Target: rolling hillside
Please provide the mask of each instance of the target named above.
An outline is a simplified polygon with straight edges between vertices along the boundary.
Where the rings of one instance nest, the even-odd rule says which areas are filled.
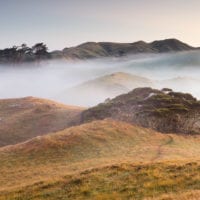
[[[137,195],[138,199],[145,197],[159,196],[168,192],[192,192],[193,189],[199,189],[200,176],[196,176],[188,182],[185,180],[194,173],[199,174],[199,166],[198,162],[200,153],[199,143],[200,141],[200,136],[192,136],[169,134],[162,134],[149,129],[142,128],[125,123],[109,120],[102,121],[96,121],[79,126],[70,128],[56,133],[38,137],[20,144],[4,147],[0,149],[0,186],[1,190],[0,195],[0,199],[43,199],[47,198],[52,199],[58,198],[63,199],[67,198],[72,199],[91,199],[105,195],[105,199],[113,198],[117,197],[122,198],[132,194]],[[147,184],[142,190],[138,190],[139,184]],[[113,180],[116,185],[112,189]],[[135,178],[141,182],[134,182]],[[124,178],[131,181],[123,181]]]
[[[106,200],[110,199],[163,200],[175,200],[179,198],[190,200],[198,200],[200,189],[200,148],[199,119],[199,101],[189,94],[175,92],[170,89],[157,90],[150,88],[137,88],[130,92],[119,96],[89,109],[85,109],[78,107],[67,106],[47,100],[30,97],[18,99],[8,99],[0,100],[0,131],[0,139],[1,143],[0,152],[0,200],[28,200],[59,199],[63,200],[68,199],[89,199]],[[117,80],[121,79],[128,85],[128,78],[121,78],[121,73],[118,73],[108,79],[110,83],[115,83],[115,75]],[[100,83],[105,83],[105,80],[99,79]]]
[[[65,128],[71,125],[73,120],[77,120],[79,116],[83,109],[79,107],[67,106],[48,100],[30,97],[25,98],[13,99],[6,99],[0,100],[0,146],[15,144],[37,136],[46,134],[50,132],[54,132]]]
[[[147,129],[131,125],[123,122],[108,120],[96,121],[79,126],[66,129],[56,133],[38,137],[20,144],[4,147],[0,149],[0,184],[1,192],[0,199],[4,199],[8,195],[10,200],[22,198],[25,199],[44,199],[45,194],[49,193],[49,198],[59,198],[79,199],[74,193],[78,194],[76,182],[70,182],[80,176],[80,181],[84,180],[82,186],[78,187],[80,193],[85,186],[90,191],[90,184],[94,184],[98,187],[105,182],[110,183],[115,180],[114,175],[116,173],[116,179],[120,179],[120,176],[124,176],[127,169],[127,173],[133,173],[130,177],[135,176],[135,172],[136,168],[131,169],[132,164],[135,166],[139,166],[143,173],[147,172],[145,167],[146,163],[149,167],[148,173],[150,177],[154,179],[153,168],[157,166],[156,162],[162,162],[157,169],[161,171],[163,178],[165,173],[169,172],[169,176],[163,181],[170,181],[164,184],[161,180],[156,184],[161,187],[167,188],[169,183],[171,186],[167,189],[162,189],[161,194],[165,193],[170,190],[171,192],[184,190],[198,189],[199,176],[195,176],[191,181],[194,187],[189,187],[188,182],[184,183],[183,187],[179,187],[179,178],[175,179],[173,185],[171,185],[173,175],[177,171],[167,171],[173,169],[175,164],[178,168],[188,163],[189,173],[198,173],[199,167],[198,163],[200,150],[199,144],[200,140],[199,136],[192,136],[169,134],[163,134]],[[120,169],[120,163],[127,163],[127,167],[124,172],[117,168],[111,166],[119,165]],[[123,186],[123,181],[115,186],[124,188],[131,187],[132,183],[127,181],[127,186]],[[113,189],[105,186],[107,191],[102,190],[101,194],[107,193],[112,194]],[[183,166],[183,171],[179,171],[178,177],[184,175],[186,169]],[[99,178],[96,181],[93,177],[97,173]],[[81,195],[86,198],[88,194],[83,192]],[[132,190],[133,194],[138,194],[137,190]],[[90,198],[96,197],[95,191]],[[66,185],[66,187],[60,187],[60,185]],[[115,190],[118,196],[119,190]],[[154,194],[150,192],[147,196]],[[155,172],[160,173],[155,168]],[[144,176],[139,173],[138,176]],[[113,174],[110,178],[109,174]],[[196,162],[196,164],[189,164]],[[111,167],[105,168],[107,166]]]

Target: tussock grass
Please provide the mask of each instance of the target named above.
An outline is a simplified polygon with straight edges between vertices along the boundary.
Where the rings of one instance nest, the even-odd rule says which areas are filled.
[[[46,199],[51,200],[58,199],[62,200],[67,199],[94,199],[98,200],[100,199],[104,200],[111,199],[133,199],[137,200],[144,199],[178,199],[178,196],[184,199],[198,199],[198,195],[200,190],[200,162],[187,162],[189,163],[182,162],[178,163],[168,162],[161,162],[163,163],[137,164],[139,165],[123,163],[125,164],[118,164],[86,171],[70,176],[66,176],[58,181],[52,182],[39,182],[27,187],[22,188],[22,189],[10,192],[5,192],[1,193],[0,198],[2,200],[8,199],[11,200],[17,200],[21,199],[26,200],[41,200]]]

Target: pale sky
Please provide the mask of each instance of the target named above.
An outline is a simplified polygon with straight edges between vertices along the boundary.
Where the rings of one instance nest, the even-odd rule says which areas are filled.
[[[77,45],[84,42],[91,41],[99,42],[100,41],[125,42],[132,42],[142,40],[149,42],[155,40],[170,38],[176,38],[181,40],[194,46],[200,46],[200,1],[198,0],[109,0],[0,0],[0,48],[8,47],[25,43],[32,45],[37,42],[42,42],[46,43],[50,50],[57,49],[62,49],[66,47]]]

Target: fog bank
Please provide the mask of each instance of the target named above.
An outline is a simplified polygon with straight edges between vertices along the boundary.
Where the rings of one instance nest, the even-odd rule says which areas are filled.
[[[154,83],[154,87],[160,88],[163,87],[169,87],[178,91],[189,92],[200,99],[200,90],[199,86],[200,80],[199,76],[200,72],[200,51],[193,51],[188,52],[152,55],[148,54],[127,57],[102,59],[83,61],[77,61],[55,60],[32,65],[10,66],[0,65],[0,98],[12,98],[30,96],[45,98],[60,101],[67,104],[74,104],[73,99],[67,97],[66,91],[73,89],[76,86],[90,80],[94,80],[99,77],[111,74],[117,72],[124,72],[139,76],[148,78]],[[88,94],[88,98],[95,98],[93,102],[98,103],[100,100],[99,95],[94,93],[95,94]],[[85,98],[83,106],[91,106]],[[81,102],[82,95],[81,97],[82,90],[79,96],[77,95]],[[66,98],[62,98],[62,92],[65,97]],[[119,81],[118,85],[123,86]],[[98,88],[100,85],[93,85]],[[75,93],[80,93],[76,89]],[[105,95],[109,96],[109,92]]]

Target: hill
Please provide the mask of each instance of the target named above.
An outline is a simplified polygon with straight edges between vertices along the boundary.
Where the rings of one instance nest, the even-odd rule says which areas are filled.
[[[14,45],[13,47],[2,49],[0,49],[0,64],[19,64],[31,62],[35,62],[37,63],[43,60],[56,59],[61,59],[65,58],[74,60],[75,59],[86,59],[108,57],[116,57],[129,55],[143,53],[160,53],[173,52],[194,50],[198,50],[200,48],[195,48],[176,39],[167,39],[165,40],[160,40],[149,43],[143,42],[145,41],[140,41],[132,43],[124,43],[102,42],[97,43],[95,42],[90,42],[84,43],[75,47],[65,48],[62,50],[54,50],[48,53],[48,47],[43,43],[36,43],[33,47],[29,47],[25,44],[17,45],[19,46]]]
[[[199,174],[199,165],[198,161],[200,153],[200,136],[192,136],[169,134],[161,134],[150,129],[146,129],[123,122],[107,120],[97,121],[66,129],[56,133],[38,137],[20,144],[0,148],[0,190],[0,199],[28,199],[76,199],[117,199],[114,197],[124,198],[132,195],[140,199],[147,197],[153,197],[168,193],[183,192],[199,189],[199,176],[193,174]],[[188,180],[188,176],[193,178]]]
[[[148,127],[164,133],[170,132],[173,133],[200,134],[200,120],[199,122],[200,105],[199,101],[191,95],[186,93],[173,92],[171,89],[158,90],[150,88],[137,88],[132,91],[126,94],[117,97],[107,102],[98,105],[83,112],[81,118],[81,123],[95,120],[100,119],[110,118],[135,124],[145,127]]]
[[[143,42],[145,41],[140,41],[132,43],[121,43],[101,42],[97,43],[93,42],[88,42],[80,45],[76,47],[66,48],[62,51],[64,57],[68,59],[84,59],[93,58],[108,57],[110,56],[115,57],[141,53],[164,53],[169,52],[186,51],[198,49],[193,47],[192,47],[176,39],[168,39],[164,40],[160,40],[149,43]]]
[[[11,99],[6,99],[0,100],[0,147],[7,145],[15,144],[37,136],[46,134],[50,132],[54,132],[65,128],[71,125],[73,120],[77,120],[79,116],[83,109],[79,107],[67,106],[48,100],[30,97],[25,98]]]
[[[72,104],[84,106],[92,106],[96,105],[101,102],[105,101],[108,98],[114,98],[114,97],[124,93],[128,92],[133,89],[139,87],[146,87],[153,86],[153,82],[150,80],[146,78],[126,73],[121,72],[117,72],[112,74],[111,74],[88,81],[81,84],[72,88],[68,89],[64,91],[56,97],[56,98],[60,100],[60,101],[67,102],[67,104]]]

